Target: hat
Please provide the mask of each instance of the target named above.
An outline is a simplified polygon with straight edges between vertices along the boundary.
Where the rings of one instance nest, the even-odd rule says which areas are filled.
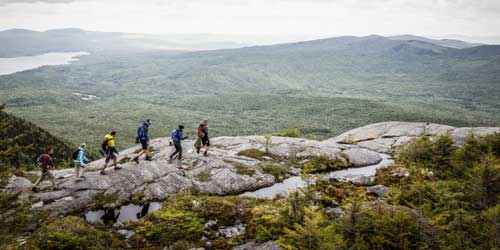
[[[81,142],[80,147],[86,147],[86,143],[82,143]]]

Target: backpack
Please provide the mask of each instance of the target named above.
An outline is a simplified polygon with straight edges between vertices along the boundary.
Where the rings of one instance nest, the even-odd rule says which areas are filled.
[[[77,150],[73,152],[73,155],[72,153],[73,160],[77,160],[79,153],[81,149],[79,147]]]
[[[141,126],[137,129],[137,135],[136,140],[137,140],[141,139],[145,137],[145,133],[144,128],[145,127]]]
[[[100,151],[99,149],[100,154],[104,156],[106,153],[108,149],[108,141],[110,141],[106,139],[102,142],[101,147]]]
[[[46,155],[48,154],[45,153],[41,153],[43,154],[39,155],[36,161],[36,162],[38,166],[42,166],[42,158]]]
[[[174,141],[177,136],[177,129],[174,129],[171,134],[171,137]]]

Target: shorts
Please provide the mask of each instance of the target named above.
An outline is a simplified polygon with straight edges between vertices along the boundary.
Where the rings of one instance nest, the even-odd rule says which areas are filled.
[[[106,153],[106,157],[105,161],[106,163],[109,162],[110,159],[114,159],[116,158],[116,154],[117,152],[115,148],[108,148],[107,152]]]
[[[210,146],[210,142],[208,137],[203,137],[202,140],[202,145],[205,146]]]
[[[142,149],[145,150],[149,149],[148,148],[148,141],[146,140],[140,140],[141,146],[142,144]]]

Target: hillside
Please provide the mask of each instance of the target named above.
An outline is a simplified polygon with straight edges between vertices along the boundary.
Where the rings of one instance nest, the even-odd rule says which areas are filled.
[[[18,147],[24,148],[12,158],[4,156],[0,159],[0,171],[2,173],[11,167],[23,170],[36,170],[37,166],[35,162],[37,158],[40,154],[45,152],[48,147],[53,147],[55,150],[55,163],[59,163],[59,167],[68,166],[62,164],[71,160],[71,155],[75,149],[75,146],[73,146],[67,142],[56,137],[37,126],[31,123],[7,113],[2,108],[0,111],[0,117],[1,125],[4,126],[0,132],[2,145],[0,145],[0,152],[7,152],[12,149]]]
[[[17,211],[12,220],[20,220],[10,231],[5,231],[8,220],[0,215],[1,246],[16,247],[24,246],[30,249],[92,248],[97,249],[163,249],[167,247],[175,249],[227,249],[237,250],[254,249],[261,250],[352,249],[353,245],[362,244],[365,249],[415,249],[421,246],[431,249],[494,249],[498,247],[496,229],[500,214],[499,206],[500,154],[500,127],[458,128],[441,124],[394,122],[383,122],[360,127],[324,141],[276,136],[228,136],[212,138],[213,145],[207,157],[195,153],[192,141],[184,141],[185,158],[181,161],[169,162],[166,157],[172,150],[168,138],[156,138],[151,141],[153,160],[136,163],[130,160],[137,154],[138,147],[123,150],[120,156],[120,170],[107,169],[109,175],[103,176],[96,172],[103,163],[103,159],[90,163],[90,171],[84,179],[74,179],[72,168],[53,171],[57,178],[58,190],[50,190],[48,181],[43,182],[38,193],[31,193],[32,181],[24,177],[12,176],[1,197],[20,193],[19,202],[28,206],[27,210]],[[2,213],[10,214],[13,208],[0,206]],[[25,241],[14,241],[22,233],[27,236]],[[456,237],[463,237],[461,242],[456,242]]]
[[[460,40],[452,39],[431,39],[423,37],[411,35],[399,35],[397,36],[393,36],[389,37],[390,39],[408,41],[414,40],[419,41],[421,41],[438,45],[445,47],[460,49],[467,48],[475,47],[485,45],[483,44],[477,43],[473,43],[465,42]]]

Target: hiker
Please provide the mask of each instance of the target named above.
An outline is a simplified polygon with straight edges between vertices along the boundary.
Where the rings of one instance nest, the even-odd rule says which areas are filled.
[[[115,170],[118,170],[122,168],[118,166],[117,165],[117,155],[119,154],[116,148],[115,143],[115,138],[116,132],[113,130],[110,134],[106,134],[105,136],[105,140],[102,145],[102,149],[105,153],[106,157],[104,166],[100,172],[101,175],[105,175],[107,174],[105,170],[110,160],[113,160],[113,165]]]
[[[139,157],[143,155],[144,154],[146,154],[145,160],[151,161],[152,160],[151,155],[149,151],[149,144],[148,129],[151,124],[151,123],[150,119],[148,119],[138,128],[137,133],[137,138],[138,140],[141,144],[142,148],[138,155],[132,159],[138,164],[139,164]]]
[[[85,161],[89,162],[88,158],[86,156],[86,143],[81,143],[80,147],[73,154],[74,163],[75,169],[75,178],[85,178],[85,176],[84,175],[87,169],[87,164],[86,166]],[[82,170],[81,175],[79,175],[80,168],[82,168]]]
[[[40,176],[35,183],[32,189],[35,193],[38,189],[37,188],[40,183],[47,177],[49,178],[52,184],[52,190],[56,189],[55,178],[53,174],[49,171],[49,167],[53,167],[52,157],[54,153],[54,152],[53,148],[48,148],[46,152],[46,153],[40,155],[37,160],[38,165],[42,168],[41,170],[41,174]]]
[[[204,121],[198,128],[198,132],[197,130],[198,136],[198,137],[196,141],[195,146],[197,153],[199,154],[202,147],[206,147],[206,149],[204,153],[204,156],[208,156],[208,149],[210,145],[210,143],[208,135],[208,120],[204,120]]]
[[[187,139],[187,137],[183,135],[182,130],[183,132],[184,127],[183,125],[179,125],[178,128],[177,128],[172,131],[171,137],[175,148],[175,151],[170,155],[169,160],[171,162],[176,154],[178,154],[178,161],[180,162],[182,159],[182,148],[181,141]]]

